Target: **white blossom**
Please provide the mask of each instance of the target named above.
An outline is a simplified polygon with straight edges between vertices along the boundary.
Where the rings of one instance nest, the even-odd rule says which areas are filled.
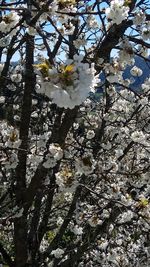
[[[136,131],[131,134],[131,138],[134,142],[145,143],[145,136],[143,132],[141,131],[137,131],[139,130]]]
[[[19,83],[21,81],[22,77],[23,76],[19,73],[15,73],[17,74],[12,74],[11,76],[11,80],[14,82]]]
[[[95,135],[95,132],[92,130],[88,130],[87,134],[86,135],[87,139],[93,139]]]
[[[82,227],[80,227],[76,225],[70,230],[76,235],[82,235],[83,234],[83,230]]]
[[[111,1],[110,7],[106,8],[106,13],[105,11],[107,19],[111,19],[113,22],[114,23],[119,24],[128,17],[129,7],[124,5],[124,1],[122,0],[115,0]]]
[[[57,248],[57,249],[52,251],[51,254],[55,256],[54,257],[58,259],[61,258],[64,253],[64,250],[63,249]]]
[[[5,97],[4,96],[0,96],[0,104],[5,103]]]
[[[138,26],[142,25],[145,21],[146,17],[144,12],[141,10],[138,11],[138,12],[134,14],[134,16],[133,21],[134,25]]]
[[[77,173],[82,174],[89,174],[93,172],[94,168],[94,161],[88,156],[84,156],[86,157],[76,159],[75,164],[77,172]]]
[[[57,144],[51,144],[49,148],[49,152],[46,156],[46,160],[44,161],[43,166],[46,168],[51,168],[55,166],[58,160],[60,160],[63,156],[63,152],[59,145]]]
[[[148,41],[150,38],[150,29],[149,29],[145,27],[142,31],[142,37],[144,41]]]
[[[38,92],[45,94],[47,96],[52,99],[52,102],[56,104],[60,107],[69,108],[71,109],[85,101],[91,91],[93,91],[98,81],[98,77],[96,76],[95,75],[94,65],[89,66],[89,64],[80,62],[83,59],[77,56],[74,56],[74,61],[73,59],[72,64],[62,66],[63,71],[59,73],[55,68],[50,69],[49,72],[49,81],[44,81],[41,77],[41,86],[40,90],[38,87]]]
[[[0,27],[1,31],[6,33],[8,32],[18,24],[20,18],[16,12],[10,12],[10,13],[2,17],[2,21],[0,23]],[[15,35],[15,32],[14,33]]]
[[[133,76],[137,76],[140,77],[143,73],[143,71],[139,68],[135,66],[130,70],[130,72]]]

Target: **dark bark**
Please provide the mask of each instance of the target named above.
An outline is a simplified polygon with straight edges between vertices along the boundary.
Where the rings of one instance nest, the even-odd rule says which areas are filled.
[[[34,42],[34,38],[28,35],[27,34],[26,41],[26,54],[25,77],[25,85],[23,99],[21,115],[20,136],[21,142],[20,149],[18,153],[18,165],[16,169],[16,202],[18,207],[22,208],[22,204],[23,204],[25,200],[26,180],[26,164],[27,160],[28,142],[28,136],[29,132],[30,120],[32,101],[32,94],[35,84],[35,78],[33,68]],[[16,267],[23,267],[26,265],[28,257],[27,234],[27,215],[24,211],[24,215],[20,218],[16,218],[14,225],[14,233],[15,253],[15,257]]]
[[[44,258],[48,257],[52,251],[53,250],[57,248],[58,244],[58,242],[60,242],[62,237],[66,230],[70,221],[71,221],[72,217],[73,214],[76,207],[76,203],[81,193],[82,187],[78,186],[80,187],[77,187],[76,191],[68,212],[64,220],[62,225],[61,226],[59,231],[55,237],[52,241],[46,252],[45,254],[44,252]]]
[[[65,142],[65,139],[77,115],[78,107],[76,107],[72,110],[67,110],[64,116],[62,123],[61,122],[62,109],[59,110],[58,115],[54,124],[52,135],[50,138],[49,143],[58,143],[62,148]],[[27,211],[32,203],[37,191],[41,186],[47,175],[48,171],[48,169],[44,168],[42,162],[38,167],[32,179],[26,192],[25,203],[25,210]],[[60,111],[60,115],[59,113]]]

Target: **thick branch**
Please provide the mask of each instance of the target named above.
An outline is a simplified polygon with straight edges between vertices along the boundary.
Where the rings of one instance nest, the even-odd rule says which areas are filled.
[[[59,243],[61,239],[66,230],[68,225],[72,218],[72,216],[76,207],[76,203],[78,199],[78,198],[80,195],[82,188],[80,185],[79,187],[77,187],[75,194],[68,212],[65,218],[63,223],[60,228],[59,231],[55,237],[52,241],[46,252],[44,253],[44,257],[49,257],[50,254],[52,250],[57,248],[58,241]]]
[[[23,99],[21,115],[20,134],[21,143],[20,148],[21,148],[18,152],[18,164],[16,170],[16,201],[18,206],[22,207],[22,203],[24,202],[24,199],[26,187],[26,166],[27,158],[28,140],[29,128],[30,124],[30,120],[32,101],[32,94],[35,84],[35,80],[33,68],[34,52],[34,37],[27,35],[26,44],[26,53],[25,76],[25,85]],[[25,214],[21,217],[16,219],[14,226],[14,235],[15,249],[15,253],[16,267],[22,267],[26,266],[27,261],[28,257],[27,238],[27,215]]]

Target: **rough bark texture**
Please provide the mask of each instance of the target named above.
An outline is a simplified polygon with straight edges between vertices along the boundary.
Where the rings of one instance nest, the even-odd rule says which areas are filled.
[[[27,157],[28,143],[28,139],[30,120],[32,100],[32,92],[34,88],[35,84],[35,79],[33,69],[33,64],[34,42],[34,38],[28,35],[27,34],[26,45],[26,55],[25,78],[25,85],[23,99],[21,117],[20,134],[21,144],[20,149],[18,153],[18,161],[19,159],[18,165],[16,169],[16,201],[17,205],[20,209],[23,207],[22,205],[25,199],[24,199],[26,187],[26,165]],[[25,212],[22,217],[16,219],[14,225],[14,235],[15,251],[16,267],[25,267],[27,262],[28,257],[27,234],[27,215]]]

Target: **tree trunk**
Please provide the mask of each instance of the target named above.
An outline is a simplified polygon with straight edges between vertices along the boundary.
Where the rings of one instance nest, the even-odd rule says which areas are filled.
[[[34,59],[34,38],[28,35],[27,34],[26,47],[26,58],[25,75],[24,80],[25,78],[25,84],[23,100],[21,116],[20,132],[20,136],[21,142],[20,149],[18,153],[18,165],[16,169],[16,200],[17,206],[21,209],[25,207],[26,180],[26,166],[27,162],[28,140],[28,135],[29,131],[30,121],[32,102],[32,94],[35,84],[35,79],[33,67]],[[28,250],[27,237],[28,231],[27,218],[27,214],[25,210],[23,214],[20,218],[16,218],[14,225],[14,232],[15,254],[15,259],[16,267],[23,267],[27,266],[28,258]]]

